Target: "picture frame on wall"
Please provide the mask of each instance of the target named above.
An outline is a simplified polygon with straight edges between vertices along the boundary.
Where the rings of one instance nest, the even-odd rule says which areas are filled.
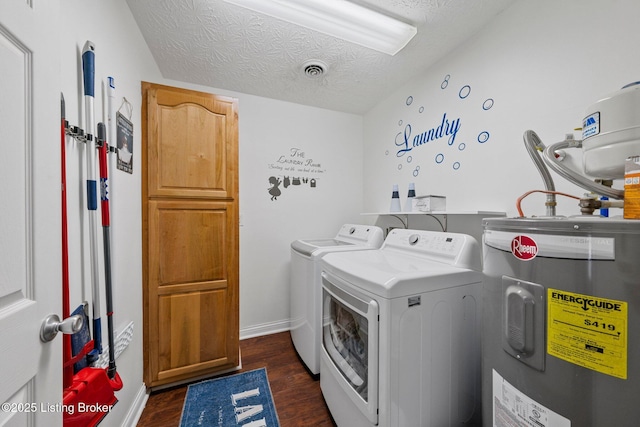
[[[117,164],[118,169],[131,174],[133,173],[133,123],[119,112],[116,113],[116,132],[118,153]]]

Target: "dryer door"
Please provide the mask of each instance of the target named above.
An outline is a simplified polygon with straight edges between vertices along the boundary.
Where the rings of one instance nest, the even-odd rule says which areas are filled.
[[[373,424],[377,424],[378,414],[378,321],[379,307],[376,301],[357,291],[347,283],[323,271],[322,276],[323,289],[322,316],[322,346],[331,360],[330,368],[339,374],[340,384],[356,405]]]

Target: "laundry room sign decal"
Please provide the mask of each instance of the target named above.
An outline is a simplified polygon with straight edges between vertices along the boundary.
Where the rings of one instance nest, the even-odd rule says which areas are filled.
[[[402,157],[413,149],[429,142],[437,140],[448,136],[447,142],[450,146],[454,144],[456,136],[460,128],[460,117],[450,121],[445,111],[442,117],[442,121],[439,125],[421,133],[419,133],[412,137],[412,128],[410,124],[407,124],[404,129],[404,132],[397,135],[395,143],[400,148],[395,155]]]
[[[271,200],[274,201],[283,194],[283,190],[305,188],[317,188],[320,176],[326,172],[326,170],[321,162],[316,159],[309,157],[305,151],[297,147],[292,147],[285,153],[281,154],[272,162],[267,165],[271,173],[268,179],[269,186],[267,190]]]
[[[460,170],[466,161],[473,161],[475,152],[490,141],[491,134],[484,126],[488,114],[494,105],[494,99],[472,91],[471,85],[464,82],[458,86],[452,75],[446,74],[438,86],[428,88],[422,95],[411,95],[406,98],[403,116],[397,123],[398,128],[393,138],[393,149],[386,149],[385,155],[396,158],[398,172],[403,173],[408,170],[414,178],[420,175],[421,166],[430,163],[438,167],[446,167],[454,171]]]

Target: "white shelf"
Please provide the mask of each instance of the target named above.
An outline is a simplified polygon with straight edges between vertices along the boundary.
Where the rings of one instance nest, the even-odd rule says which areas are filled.
[[[438,222],[441,228],[445,232],[449,230],[448,222],[470,222],[479,223],[479,220],[488,217],[506,217],[506,213],[497,211],[432,211],[430,212],[386,212],[364,213],[360,215],[367,216],[392,217],[401,222],[405,228],[409,228],[409,221],[419,221],[419,217],[430,218]]]
[[[405,215],[485,215],[502,216],[506,216],[506,212],[488,211],[431,211],[429,212],[387,212],[365,213],[360,214],[363,215],[390,216]]]

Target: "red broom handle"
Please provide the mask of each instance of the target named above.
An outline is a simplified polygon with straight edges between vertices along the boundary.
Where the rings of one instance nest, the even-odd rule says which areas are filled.
[[[61,144],[61,195],[62,217],[62,297],[62,313],[63,319],[69,318],[70,314],[69,279],[68,244],[67,207],[66,184],[66,137],[65,103],[63,94],[61,92],[61,132],[60,136]],[[65,363],[72,359],[71,339],[71,335],[67,334],[63,334],[63,387],[66,389],[72,385],[73,377],[73,365],[66,366]]]

